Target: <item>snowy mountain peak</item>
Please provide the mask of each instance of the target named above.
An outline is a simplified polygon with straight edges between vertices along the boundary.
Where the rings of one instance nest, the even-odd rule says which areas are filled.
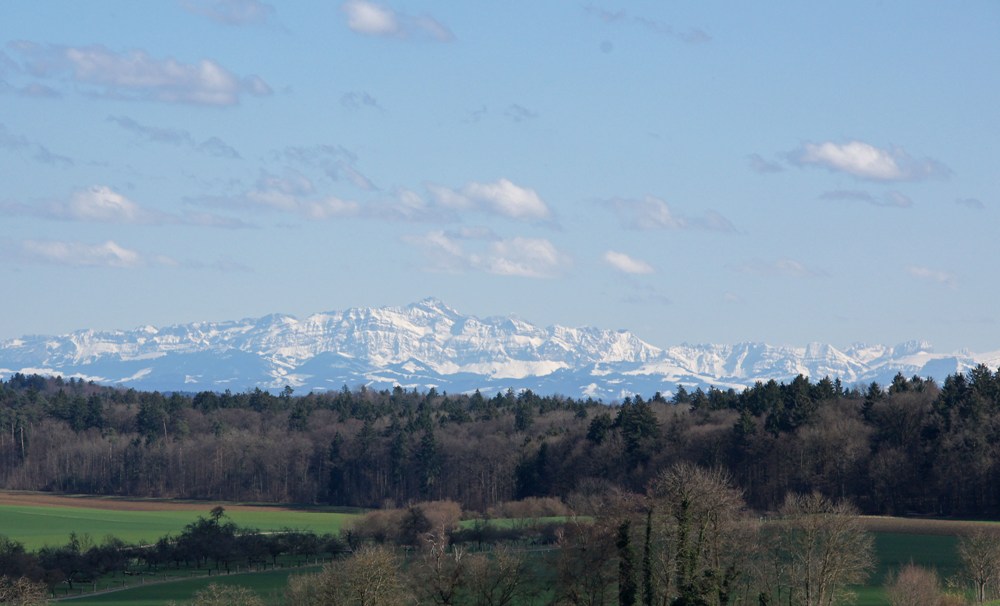
[[[975,354],[936,355],[926,342],[914,341],[891,347],[857,344],[842,352],[829,344],[811,343],[801,348],[762,344],[653,346],[627,330],[553,326],[542,328],[515,316],[480,318],[463,314],[431,296],[405,307],[357,308],[313,314],[304,319],[282,314],[228,321],[110,331],[81,330],[62,336],[29,336],[0,342],[0,373],[47,372],[146,389],[187,391],[293,387],[300,391],[338,389],[344,385],[389,388],[399,384],[407,388],[489,392],[510,388],[612,399],[635,393],[672,393],[678,386],[738,388],[773,379],[786,382],[800,373],[815,378],[838,377],[846,384],[889,382],[894,374],[936,376],[971,368],[978,361]]]

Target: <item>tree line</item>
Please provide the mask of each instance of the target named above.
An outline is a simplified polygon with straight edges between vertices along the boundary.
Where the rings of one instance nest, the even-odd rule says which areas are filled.
[[[287,529],[281,532],[263,533],[251,528],[239,527],[226,516],[223,506],[212,508],[208,516],[200,516],[175,536],[168,535],[161,537],[153,544],[130,544],[110,535],[97,544],[87,533],[71,533],[69,541],[63,545],[44,547],[35,552],[27,551],[19,541],[0,534],[0,604],[43,604],[57,586],[65,586],[71,591],[77,586],[94,582],[103,577],[151,574],[170,567],[177,569],[205,569],[229,573],[232,566],[261,569],[276,566],[279,557],[290,557],[300,562],[319,557],[328,559],[347,552],[348,548],[339,535],[319,535],[310,531]]]
[[[241,393],[160,393],[105,387],[78,380],[16,374],[0,384],[0,486],[9,489],[240,501],[316,503],[370,507],[449,499],[470,510],[484,511],[501,503],[527,497],[565,497],[595,484],[633,492],[645,492],[660,471],[680,462],[727,471],[753,510],[778,511],[789,491],[849,501],[865,513],[995,517],[1000,515],[1000,373],[981,366],[942,381],[897,375],[889,385],[845,386],[831,378],[760,382],[744,390],[680,389],[669,397],[634,395],[612,403],[508,390],[494,395],[363,389],[296,395],[289,387],[277,394],[257,389]]]
[[[320,572],[293,575],[286,586],[284,603],[295,606],[426,604],[464,606],[512,606],[516,604],[654,606],[725,606],[737,604],[831,606],[852,601],[851,587],[866,584],[875,566],[873,535],[866,532],[856,509],[847,502],[831,500],[818,493],[788,493],[779,509],[765,519],[750,510],[727,472],[679,462],[659,471],[644,492],[628,492],[607,484],[588,483],[564,499],[534,498],[501,504],[496,514],[536,519],[496,524],[483,514],[472,525],[460,523],[464,511],[453,501],[417,502],[401,508],[371,510],[333,536],[293,530],[265,534],[233,524],[220,506],[189,524],[176,536],[165,536],[152,545],[130,545],[109,536],[98,546],[86,535],[71,535],[68,544],[28,553],[19,542],[0,536],[0,603],[42,605],[56,585],[92,582],[100,576],[154,572],[166,567],[229,570],[231,565],[265,566],[283,556],[333,558]],[[1000,588],[1000,543],[995,529],[981,527],[957,542],[962,568],[945,589],[933,570],[909,564],[888,577],[885,590],[891,606],[960,606],[968,598],[981,603],[996,597]],[[247,588],[215,585],[195,595],[193,606],[264,603]],[[557,512],[560,519],[541,521]]]
[[[517,526],[485,525],[500,531],[483,544],[459,525],[461,510],[453,501],[416,503],[398,510],[373,510],[335,536],[290,531],[268,535],[235,526],[219,506],[186,526],[179,535],[163,537],[153,545],[128,545],[109,537],[99,546],[74,534],[66,545],[27,553],[20,543],[0,536],[0,585],[21,604],[40,604],[56,585],[90,582],[103,575],[139,574],[165,567],[230,569],[230,564],[259,565],[285,555],[334,557],[321,572],[290,577],[284,603],[295,606],[426,604],[477,606],[600,604],[631,606],[657,604],[721,606],[752,601],[824,606],[839,602],[848,585],[864,581],[873,564],[872,543],[851,506],[833,503],[818,495],[788,497],[777,521],[765,528],[749,511],[723,472],[679,464],[661,472],[645,494],[625,493],[614,489],[576,493],[567,499],[586,515],[571,515],[556,523],[540,524],[556,530],[539,534],[539,523]],[[239,603],[235,598],[255,600],[251,593],[236,589],[234,595],[219,587],[195,599],[195,603]],[[537,499],[507,507],[543,508],[555,504]]]

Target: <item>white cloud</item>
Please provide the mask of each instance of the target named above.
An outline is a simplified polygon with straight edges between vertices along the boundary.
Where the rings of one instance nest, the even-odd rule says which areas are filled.
[[[141,50],[131,50],[118,53],[100,45],[70,47],[19,42],[12,47],[25,58],[27,72],[35,77],[57,81],[66,74],[76,83],[82,85],[87,93],[116,99],[158,101],[169,103],[185,103],[201,105],[228,106],[238,104],[243,95],[265,96],[271,94],[271,87],[258,76],[239,77],[210,59],[204,59],[192,64],[182,63],[172,58],[158,59]]]
[[[258,0],[182,0],[181,4],[184,9],[191,13],[206,17],[215,22],[223,24],[236,26],[252,24],[265,23],[272,19],[275,13],[274,7]]]
[[[393,35],[399,32],[400,26],[394,12],[390,9],[375,3],[364,0],[349,0],[342,5],[342,9],[347,16],[349,28],[354,32],[370,35]]]
[[[425,36],[437,41],[446,42],[454,39],[452,32],[445,26],[433,18],[426,15],[414,17],[399,13],[384,5],[366,0],[348,0],[341,5],[341,10],[345,13],[349,29],[363,35],[396,37]]]
[[[395,190],[391,199],[381,203],[367,205],[367,215],[376,218],[414,222],[430,221],[438,223],[445,222],[453,219],[448,212],[433,204],[428,203],[421,195],[412,190],[403,188]]]
[[[186,225],[232,229],[251,228],[253,226],[240,218],[226,217],[210,213],[198,212],[185,212],[180,222]]]
[[[266,173],[262,174],[253,190],[247,192],[242,202],[247,205],[295,214],[312,219],[324,219],[359,216],[362,207],[356,202],[343,200],[333,196],[317,197],[315,188],[311,180],[296,171],[287,171],[283,177]],[[241,205],[238,199],[234,204],[232,200],[228,205]]]
[[[357,216],[360,212],[360,205],[356,202],[343,200],[333,196],[329,196],[323,199],[312,201],[307,201],[300,203],[301,212],[310,218],[317,219],[324,219],[342,217],[350,217]]]
[[[428,270],[451,273],[460,273],[472,269],[472,264],[469,256],[464,249],[460,238],[439,230],[420,235],[408,235],[401,238],[404,242],[422,250],[429,263]]]
[[[439,206],[454,210],[466,210],[474,207],[472,200],[466,196],[450,188],[432,183],[428,183],[424,185]]]
[[[556,276],[571,263],[570,258],[545,239],[517,237],[506,239],[497,238],[490,230],[473,229],[455,233],[435,231],[419,236],[406,236],[404,241],[422,250],[430,262],[430,270],[459,273],[469,271],[477,271],[499,275],[538,278],[547,278]]]
[[[463,189],[463,193],[471,199],[484,205],[496,213],[516,220],[533,220],[548,219],[551,213],[549,209],[533,189],[523,188],[506,179],[501,179],[493,183],[470,183]]]
[[[946,271],[934,269],[926,267],[916,266],[909,266],[905,269],[911,276],[920,279],[934,282],[950,288],[955,288],[957,285],[957,277],[952,273]]]
[[[84,190],[75,192],[71,197],[67,209],[69,214],[72,218],[89,221],[119,223],[135,223],[145,220],[147,214],[137,205],[123,195],[106,186],[94,186]]]
[[[19,204],[3,204],[0,209],[11,214],[40,217],[45,219],[125,224],[171,224],[182,223],[177,217],[145,209],[120,193],[107,186],[97,185],[72,193],[66,202],[56,202],[41,206],[34,206]]]
[[[618,215],[624,227],[643,230],[662,229],[682,229],[688,226],[685,219],[674,214],[667,203],[655,197],[648,196],[640,200],[616,199],[611,201],[611,205]]]
[[[488,254],[479,258],[473,257],[474,264],[493,274],[539,278],[555,276],[568,262],[568,258],[546,239],[526,238],[517,237],[512,239],[494,242],[490,245]]]
[[[520,221],[539,221],[551,218],[551,210],[533,189],[521,187],[506,179],[502,178],[495,182],[489,183],[471,182],[458,191],[438,185],[428,183],[426,187],[438,204],[446,208],[455,210],[476,209]]]
[[[245,228],[251,226],[240,219],[205,213],[184,212],[180,215],[171,214],[145,208],[124,195],[107,186],[96,185],[86,189],[74,191],[67,201],[54,202],[44,205],[35,205],[11,203],[0,203],[0,212],[12,215],[29,216],[52,220],[75,221],[118,224],[169,225],[184,225],[229,228]]]
[[[622,226],[628,229],[645,230],[676,230],[695,229],[728,232],[733,232],[737,230],[728,219],[714,210],[709,210],[701,217],[687,217],[676,214],[664,200],[651,196],[640,199],[628,199],[618,198],[605,202],[617,215]]]
[[[920,160],[913,158],[903,148],[882,149],[860,141],[852,141],[841,144],[831,142],[815,143],[807,143],[789,155],[790,160],[795,164],[802,166],[819,166],[835,172],[843,172],[859,178],[880,181],[908,181],[947,176],[950,172],[944,165],[935,160],[927,158]]]
[[[410,19],[412,29],[440,42],[449,42],[454,40],[454,34],[446,26],[430,16],[424,15]]]
[[[226,272],[251,271],[246,265],[226,258],[210,263],[200,260],[191,260],[179,261],[169,256],[160,254],[145,255],[137,251],[126,248],[111,240],[96,244],[69,241],[47,240],[24,240],[1,252],[17,261],[31,263],[37,263],[80,268],[105,268],[134,269],[148,267],[177,268],[200,270],[206,269]]]
[[[604,261],[617,270],[624,273],[636,275],[639,274],[649,274],[654,273],[653,267],[643,261],[634,258],[624,253],[609,250],[603,254]]]
[[[75,242],[28,240],[21,243],[22,255],[25,259],[38,262],[81,267],[103,267],[132,268],[144,264],[142,257],[138,252],[124,248],[110,240],[101,244],[93,245]]]

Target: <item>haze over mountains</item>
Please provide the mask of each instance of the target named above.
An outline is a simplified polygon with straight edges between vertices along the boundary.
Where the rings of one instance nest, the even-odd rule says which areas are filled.
[[[983,363],[994,369],[1000,364],[1000,352],[935,354],[927,343],[911,342],[891,347],[858,344],[842,350],[818,342],[801,348],[752,343],[728,345],[678,345],[661,349],[626,331],[556,326],[542,328],[515,317],[479,318],[463,314],[432,298],[403,307],[359,308],[315,314],[303,319],[275,314],[259,318],[113,331],[80,330],[63,336],[27,336],[0,342],[0,373],[58,374],[145,390],[178,391],[280,389],[289,384],[298,393],[362,386],[378,389],[400,385],[408,389],[492,393],[509,388],[613,400],[631,394],[673,393],[679,384],[689,388],[739,388],[770,379],[786,381],[801,373],[812,378],[840,378],[845,385],[889,382],[898,373],[938,379]]]

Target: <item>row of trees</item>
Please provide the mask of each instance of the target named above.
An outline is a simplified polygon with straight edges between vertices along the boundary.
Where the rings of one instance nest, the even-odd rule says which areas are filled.
[[[16,604],[43,604],[45,583],[86,582],[100,575],[157,570],[161,566],[213,566],[221,572],[235,562],[258,565],[283,555],[332,555],[336,558],[319,573],[290,577],[285,602],[293,606],[422,604],[484,606],[517,604],[725,606],[733,604],[787,604],[791,606],[830,606],[850,601],[849,587],[865,583],[874,567],[873,541],[852,506],[819,495],[789,493],[775,515],[765,519],[751,512],[727,473],[683,463],[661,470],[643,493],[624,492],[610,485],[591,484],[569,496],[566,503],[541,498],[504,505],[510,511],[544,513],[555,507],[568,514],[541,549],[523,539],[539,536],[530,524],[484,546],[468,540],[470,533],[459,526],[460,510],[455,502],[421,502],[402,509],[372,511],[334,538],[298,532],[263,534],[234,526],[219,507],[188,525],[177,537],[165,537],[152,546],[125,545],[111,538],[98,547],[74,536],[67,546],[27,553],[19,543],[0,537],[0,602]],[[962,578],[978,603],[994,598],[1000,588],[1000,542],[997,535],[981,531],[959,540],[959,555],[963,563]],[[909,564],[889,579],[887,594],[893,606],[946,606],[963,602],[959,594],[944,594],[935,573]],[[198,594],[195,605],[262,603],[253,593],[239,588],[214,586]]]
[[[35,552],[28,552],[20,542],[0,534],[0,576],[5,577],[9,593],[29,591],[33,596],[41,586],[46,596],[56,586],[64,585],[72,590],[76,584],[89,583],[106,576],[153,574],[163,568],[205,568],[228,572],[234,564],[244,568],[275,566],[279,557],[288,556],[304,561],[318,556],[328,558],[348,551],[346,544],[337,535],[317,535],[311,532],[290,529],[282,532],[262,533],[254,529],[239,527],[227,518],[222,507],[215,507],[208,517],[201,517],[189,524],[176,536],[163,536],[153,545],[133,545],[109,535],[98,545],[86,534],[72,534],[68,543],[61,546],[46,546]],[[0,604],[15,603],[0,598]]]
[[[286,603],[298,606],[378,604],[495,605],[515,604],[724,606],[734,604],[786,604],[790,606],[828,606],[852,602],[851,587],[867,584],[875,567],[873,537],[866,532],[856,509],[847,503],[832,501],[817,493],[787,495],[778,512],[766,519],[751,513],[726,472],[682,463],[660,471],[644,493],[626,493],[605,484],[574,493],[568,499],[577,509],[557,531],[550,550],[542,552],[500,546],[490,555],[471,551],[453,540],[457,534],[449,516],[434,516],[440,523],[429,524],[404,559],[388,545],[410,535],[411,519],[426,507],[441,513],[443,504],[425,504],[388,514],[397,528],[360,545],[349,558],[328,564],[321,573],[291,579]],[[1000,542],[996,533],[981,530],[960,538],[958,549],[963,568],[946,593],[935,572],[909,563],[886,578],[886,594],[892,606],[959,606],[969,597],[979,603],[1000,596]],[[373,512],[357,524],[355,530],[371,526],[377,517],[383,525],[387,512]],[[544,502],[532,501],[530,507],[544,507]]]
[[[981,366],[943,381],[897,376],[889,386],[846,387],[831,379],[760,383],[744,390],[679,390],[670,398],[632,396],[614,404],[507,390],[491,397],[405,390],[347,390],[298,396],[288,389],[277,395],[266,392],[174,394],[115,389],[75,380],[18,375],[0,383],[0,487],[105,494],[370,506],[449,499],[480,512],[502,502],[531,496],[563,498],[589,482],[608,482],[626,491],[644,492],[659,471],[678,461],[720,468],[731,474],[752,509],[778,510],[788,491],[849,500],[866,513],[910,513],[979,516],[1000,516],[1000,374]]]

